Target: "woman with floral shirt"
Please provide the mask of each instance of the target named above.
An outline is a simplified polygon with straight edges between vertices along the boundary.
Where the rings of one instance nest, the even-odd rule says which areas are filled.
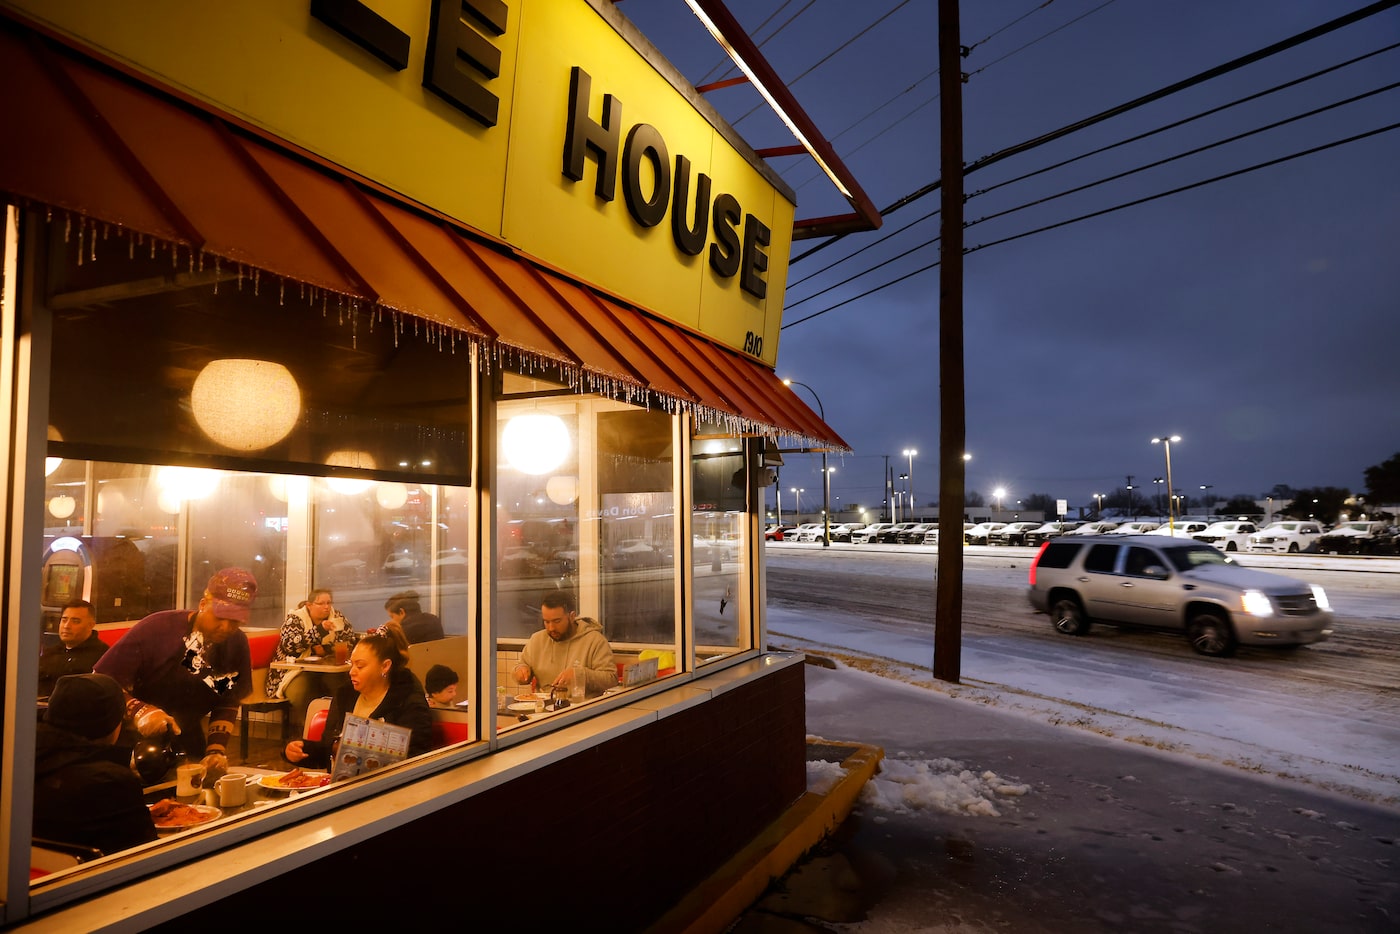
[[[352,648],[359,638],[342,615],[334,610],[332,592],[325,589],[314,589],[307,598],[285,617],[273,661],[288,661],[332,655],[335,643],[342,642]],[[300,730],[310,699],[331,695],[348,681],[344,673],[322,672],[269,668],[264,692],[269,699],[288,699],[291,703],[291,720],[294,727]]]

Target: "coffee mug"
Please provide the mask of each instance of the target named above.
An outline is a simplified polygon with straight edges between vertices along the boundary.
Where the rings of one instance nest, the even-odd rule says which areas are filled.
[[[228,808],[242,806],[246,801],[246,778],[240,774],[227,774],[217,781],[216,786],[221,807]]]
[[[198,794],[205,772],[205,768],[202,764],[194,763],[177,766],[177,776],[176,793],[177,797],[191,797]]]

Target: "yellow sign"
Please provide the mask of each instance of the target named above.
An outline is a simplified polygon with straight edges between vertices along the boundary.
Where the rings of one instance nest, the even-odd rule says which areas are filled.
[[[236,4],[142,0],[140,17],[126,4],[68,0],[0,0],[25,15],[161,81],[489,235],[593,285],[768,362],[775,361],[795,205],[612,26],[620,15],[584,0],[367,0],[357,4],[316,4],[309,0],[243,0]]]

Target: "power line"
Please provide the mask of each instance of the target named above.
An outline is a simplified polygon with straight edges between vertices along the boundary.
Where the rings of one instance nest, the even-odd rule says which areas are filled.
[[[1400,123],[1394,123],[1386,126],[1297,152],[1183,186],[1048,225],[970,248],[966,252],[971,253],[984,248],[1005,243],[1081,221],[1097,217],[1180,193],[1303,157],[1374,136],[1400,128]]]
[[[1242,104],[1263,98],[1276,92],[1297,86],[1380,54],[1400,48],[1400,41],[1301,77],[1234,100],[1109,144],[998,183],[972,193],[969,198],[979,196],[1014,183],[1031,178],[1076,162],[1184,125]]]
[[[1065,136],[1259,61],[1399,5],[1400,0],[1379,0],[1367,6],[1187,78],[1042,135],[991,154],[973,162],[964,169],[965,175],[1059,139]],[[936,180],[894,202],[880,212],[883,217],[939,189],[942,181]],[[790,260],[790,267],[850,234],[837,234]]]
[[[1392,90],[1400,86],[1400,81],[1366,92],[1249,130],[1126,170],[979,218],[964,225],[969,227],[1031,207],[1039,205],[1145,171],[1243,139]]]
[[[1099,11],[1116,1],[1114,0],[1106,0],[1102,4],[1090,10],[1043,34],[1035,39],[971,72],[967,77],[972,77],[999,63],[1004,61],[1062,30]]]
[[[968,227],[1103,184],[1261,132],[1393,89],[1400,84],[1396,83],[1377,89],[1209,144],[1160,160],[980,218],[969,223]],[[970,198],[987,193],[1015,181],[1029,178],[1055,168],[1185,124],[1245,102],[1261,98],[1280,90],[1295,86],[1399,47],[1399,42],[1343,62],[1199,113],[1061,162],[1046,169],[1038,170],[976,192]],[[827,266],[789,284],[789,289],[820,275],[936,215],[935,210],[902,227],[888,232],[852,253],[846,255]],[[886,262],[846,278],[830,287],[791,303],[787,307],[792,307],[854,280],[889,263]],[[927,246],[937,242],[935,238],[920,245]],[[912,251],[907,251],[896,258],[900,258]]]
[[[1358,141],[1400,128],[1400,122],[1297,152],[1169,190],[1047,225],[969,248],[965,252],[970,253],[1090,219],[1232,178],[1350,143]],[[937,267],[939,262],[935,261],[888,282],[799,319],[783,324],[781,330],[801,324]]]

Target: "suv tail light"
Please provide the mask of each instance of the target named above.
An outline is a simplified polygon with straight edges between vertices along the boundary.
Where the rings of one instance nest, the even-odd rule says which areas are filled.
[[[1047,539],[1039,548],[1030,566],[1029,573],[1029,585],[1033,588],[1036,584],[1036,579],[1037,567],[1046,549],[1051,541]]]

